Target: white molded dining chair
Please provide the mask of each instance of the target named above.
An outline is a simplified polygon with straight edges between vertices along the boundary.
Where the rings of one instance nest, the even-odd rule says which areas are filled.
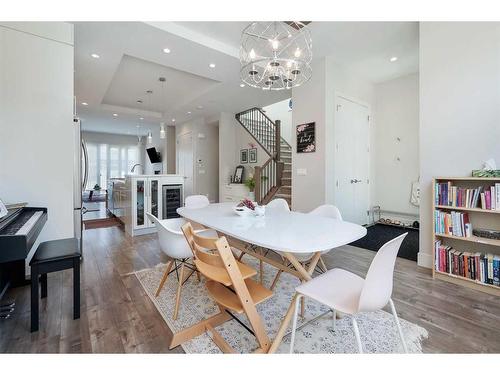
[[[185,202],[185,207],[194,209],[198,208],[202,208],[208,206],[210,203],[208,197],[204,195],[191,195],[186,197]]]
[[[193,253],[182,232],[181,227],[187,222],[182,218],[175,218],[163,220],[158,220],[153,214],[146,213],[147,217],[154,223],[157,229],[158,237],[161,251],[165,253],[171,259],[167,264],[166,268],[159,285],[156,291],[155,296],[159,295],[170,273],[175,272],[178,276],[178,284],[173,319],[177,319],[180,302],[181,290],[183,284],[197,271],[194,265],[187,262],[193,257]],[[197,232],[205,237],[213,237],[213,233],[217,237],[215,232],[210,230],[203,230]],[[192,271],[186,278],[184,278],[185,267]]]
[[[324,204],[316,208],[309,212],[309,214],[320,216],[327,217],[335,219],[342,220],[342,216],[339,210],[336,206],[328,204]]]
[[[406,232],[383,245],[376,254],[370,266],[365,279],[351,272],[338,268],[333,269],[307,282],[300,285],[296,288],[297,295],[291,335],[290,353],[293,353],[297,321],[299,302],[302,298],[307,297],[317,301],[331,308],[333,312],[333,329],[335,330],[336,311],[350,315],[359,352],[364,353],[355,315],[361,312],[370,312],[380,310],[389,303],[405,353],[408,351],[394,304],[391,298],[393,287],[393,276],[396,258],[400,247],[407,234]]]
[[[269,211],[269,210],[273,212],[290,212],[290,209],[288,204],[286,200],[281,198],[277,198],[272,200],[266,205],[266,213],[270,212]]]
[[[290,212],[289,206],[286,200],[281,198],[277,198],[272,200],[267,204],[265,205],[266,209],[266,214],[271,215],[277,213],[283,213]],[[263,276],[264,270],[263,261],[259,259],[259,268],[260,282],[263,283]],[[271,291],[273,289],[282,271],[279,271],[275,278],[276,282],[273,282],[271,287]],[[267,254],[269,250],[260,248],[261,255]],[[242,252],[236,260],[241,261],[246,252]],[[258,250],[258,247],[253,245],[249,245],[249,247],[256,251]]]
[[[342,220],[342,216],[339,209],[335,205],[325,204],[316,208],[309,212],[309,214],[318,216],[331,218],[339,220]],[[327,272],[327,268],[321,256],[319,260],[323,272]],[[325,254],[332,250],[326,250],[321,252],[321,254]]]
[[[210,202],[207,196],[203,195],[191,195],[186,197],[185,202],[185,207],[192,209],[199,209],[209,206]],[[218,236],[217,232],[213,230],[208,229],[202,225],[194,222],[191,223],[197,232],[201,231],[205,231],[204,236],[212,238],[217,238]]]

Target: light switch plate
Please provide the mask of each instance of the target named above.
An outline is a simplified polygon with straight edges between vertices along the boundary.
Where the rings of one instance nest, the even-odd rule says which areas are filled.
[[[205,170],[203,169],[199,169],[199,174],[205,174]]]
[[[307,169],[303,168],[298,168],[297,171],[297,175],[303,176],[307,175]]]

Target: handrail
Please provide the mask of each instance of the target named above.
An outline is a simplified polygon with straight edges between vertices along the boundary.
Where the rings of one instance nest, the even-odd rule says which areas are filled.
[[[242,126],[252,137],[265,152],[272,158],[273,156],[273,154],[269,151],[267,147],[262,144],[259,139],[256,138],[252,133],[242,122],[239,118],[236,118],[237,120]]]
[[[271,199],[281,186],[281,182],[284,168],[284,164],[281,160],[281,142],[284,142],[287,146],[291,148],[289,144],[281,136],[281,123],[278,119],[274,122],[259,108],[255,107],[244,111],[235,115],[235,118],[252,137],[263,149],[268,154],[269,158],[262,166],[255,167],[254,177],[255,183],[255,195],[256,201],[260,204],[265,204]]]

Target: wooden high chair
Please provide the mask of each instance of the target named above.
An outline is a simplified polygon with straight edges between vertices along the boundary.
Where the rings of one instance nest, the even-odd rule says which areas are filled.
[[[224,353],[234,353],[233,349],[214,328],[233,318],[243,324],[233,313],[245,313],[251,325],[251,329],[247,327],[255,336],[258,342],[259,346],[255,352],[260,353],[265,353],[269,350],[271,343],[264,328],[261,318],[256,309],[256,305],[270,298],[273,293],[258,282],[250,278],[258,273],[252,268],[236,260],[230,247],[225,237],[217,238],[208,238],[197,235],[189,222],[182,226],[182,230],[193,252],[195,264],[199,272],[207,278],[206,285],[209,294],[215,301],[220,309],[219,313],[177,333],[173,337],[170,347],[171,349],[207,331],[211,333],[213,341]]]

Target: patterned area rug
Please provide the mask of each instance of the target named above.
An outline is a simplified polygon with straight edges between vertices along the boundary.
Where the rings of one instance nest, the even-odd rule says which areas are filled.
[[[172,320],[177,284],[175,273],[171,274],[159,296],[154,295],[166,266],[159,265],[153,268],[143,270],[135,273],[141,284],[163,317],[170,329],[175,333],[217,313],[218,308],[206,291],[203,278],[200,283],[194,275],[183,285],[178,320]],[[336,330],[332,329],[332,314],[329,313],[298,330],[296,335],[295,352],[300,353],[358,353],[350,318],[346,317],[336,320]],[[403,353],[393,316],[384,310],[377,312],[360,314],[357,319],[364,351],[368,353]],[[291,275],[283,273],[275,288],[273,297],[257,306],[270,339],[274,338],[294,294],[294,289],[299,283],[298,279]],[[215,328],[236,352],[249,353],[258,347],[255,337],[236,321],[231,320]],[[429,336],[424,328],[400,318],[409,353],[422,353],[421,341]],[[186,353],[222,353],[207,332],[181,345]],[[306,313],[303,320],[299,317],[298,326],[328,311],[327,307],[306,298]],[[276,273],[276,269],[264,263],[264,285],[269,286]],[[279,353],[288,353],[290,340],[290,335],[286,335],[278,350]],[[246,255],[244,262],[258,269],[258,261]],[[239,319],[248,324],[245,315],[238,315]]]

